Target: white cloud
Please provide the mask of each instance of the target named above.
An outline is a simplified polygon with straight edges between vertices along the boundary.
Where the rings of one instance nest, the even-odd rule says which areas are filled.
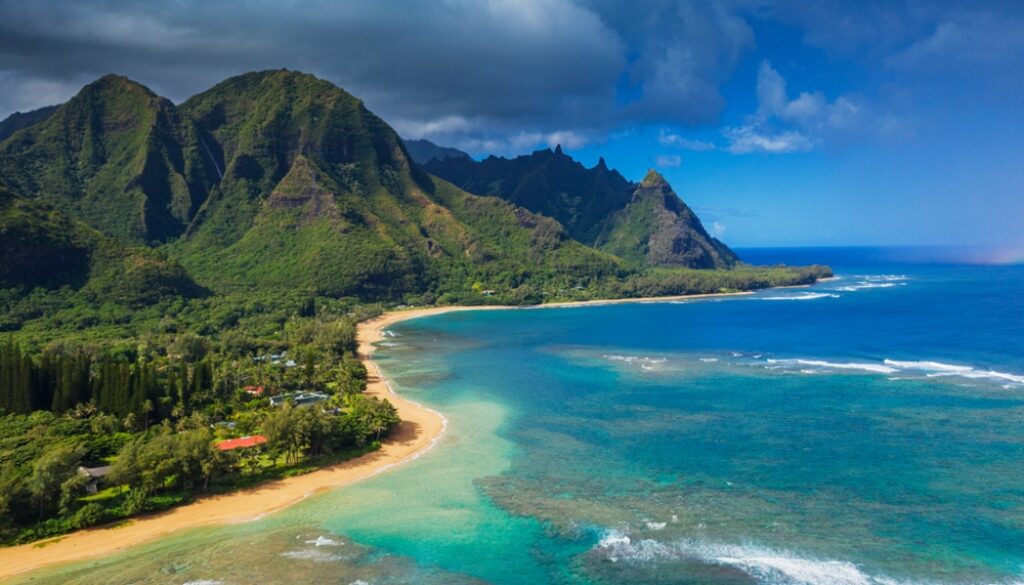
[[[788,153],[809,151],[821,144],[826,136],[842,131],[859,130],[858,126],[864,122],[863,117],[864,109],[853,96],[843,95],[830,102],[822,91],[801,92],[794,98],[790,98],[786,80],[766,59],[760,66],[756,86],[758,105],[756,113],[748,117],[743,125],[724,129],[723,134],[730,143],[725,149],[734,154],[743,154],[756,152],[775,153]]]
[[[711,230],[711,234],[716,238],[722,238],[725,234],[727,230],[726,225],[720,222],[716,221],[712,223]]]
[[[744,154],[758,152],[777,154],[808,151],[814,149],[814,144],[808,137],[797,131],[792,130],[775,133],[765,130],[753,125],[734,128],[727,128],[722,132],[729,141],[729,145],[726,150],[734,154]]]
[[[682,157],[674,154],[665,154],[663,155],[658,155],[655,160],[657,166],[663,168],[676,168],[682,165]]]
[[[568,149],[576,149],[585,146],[593,141],[592,136],[569,130],[560,130],[546,133],[524,131],[488,137],[469,136],[461,138],[455,136],[451,136],[438,140],[469,152],[480,152],[498,155],[515,155],[541,147],[551,148],[560,145]],[[434,134],[429,136],[437,138]]]
[[[858,113],[860,109],[849,96],[840,96],[830,104],[822,91],[802,92],[795,98],[790,100],[785,79],[766,59],[760,66],[757,83],[758,110],[757,115],[764,120],[775,118],[784,122],[804,127],[815,127],[840,123],[845,124],[850,118]]]
[[[462,116],[446,116],[441,118],[424,120],[408,119],[400,119],[392,121],[392,125],[403,138],[416,139],[445,134],[469,131],[475,128],[476,124]]]
[[[687,150],[702,152],[715,150],[717,147],[714,143],[688,138],[676,133],[672,133],[665,129],[661,129],[658,137],[658,141],[662,146],[679,148]]]

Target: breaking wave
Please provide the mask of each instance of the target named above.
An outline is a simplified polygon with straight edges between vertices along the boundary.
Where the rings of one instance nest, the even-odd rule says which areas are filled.
[[[311,544],[317,547],[325,546],[329,546],[334,547],[341,546],[345,543],[340,542],[324,536],[319,536],[315,539],[304,541],[308,544]]]
[[[344,558],[339,555],[326,552],[314,548],[314,549],[297,550],[280,553],[280,556],[295,560],[306,560],[321,563],[342,561]]]
[[[662,357],[656,358],[645,356],[630,356],[611,354],[606,354],[602,358],[612,361],[617,361],[627,363],[654,364],[658,364],[667,362],[667,358]]]
[[[797,301],[812,300],[826,298],[840,298],[840,295],[832,293],[813,293],[809,292],[796,295],[788,295],[772,296],[758,297],[762,300],[769,301]]]
[[[618,530],[607,531],[595,548],[612,562],[690,561],[734,567],[741,570],[762,583],[776,585],[887,585],[893,581],[866,574],[851,562],[802,558],[786,552],[777,552],[766,548],[701,542],[693,540],[681,540],[667,543],[651,539],[633,539]]]
[[[767,363],[783,367],[790,366],[808,366],[832,369],[851,370],[860,370],[869,372],[890,374],[899,372],[896,368],[881,364],[863,363],[854,363],[831,362],[820,360],[796,359],[768,359]],[[818,371],[808,372],[809,373],[822,373]]]
[[[928,360],[914,361],[885,359],[881,363],[841,362],[831,362],[822,360],[802,359],[767,359],[764,367],[769,370],[794,369],[804,374],[817,374],[826,373],[830,370],[856,370],[889,375],[918,373],[930,378],[957,377],[968,379],[989,381],[1004,384],[1004,389],[1024,384],[1024,375],[988,369],[980,369],[973,366],[952,364]]]
[[[885,576],[869,574],[857,565],[849,561],[816,559],[800,556],[788,551],[779,551],[756,545],[738,545],[708,542],[687,539],[667,542],[650,539],[633,539],[620,530],[608,530],[593,549],[612,562],[688,561],[730,567],[740,570],[764,585],[910,585],[910,583]],[[1019,581],[1013,581],[1005,585],[1021,585]]]

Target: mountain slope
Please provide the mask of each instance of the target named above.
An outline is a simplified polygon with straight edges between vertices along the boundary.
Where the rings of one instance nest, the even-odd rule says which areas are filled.
[[[491,156],[479,162],[468,159],[433,160],[425,165],[426,170],[455,184],[472,193],[496,196],[546,216],[554,218],[566,228],[571,237],[589,245],[594,243],[611,214],[628,204],[634,187],[616,171],[609,170],[602,159],[593,169],[588,169],[562,152],[559,146],[553,151],[546,149],[512,159]]]
[[[683,266],[693,268],[728,268],[737,262],[737,256],[723,244],[708,235],[697,217],[658,175],[656,184],[633,184],[616,171],[608,169],[603,159],[591,170],[564,154],[559,146],[553,151],[546,149],[512,159],[491,157],[479,162],[468,159],[432,160],[423,167],[470,192],[496,196],[559,221],[574,239],[639,264],[651,266]]]
[[[0,185],[0,271],[0,289],[20,289],[68,287],[87,291],[105,300],[145,302],[169,295],[193,297],[203,293],[181,266],[148,249],[132,249],[113,241],[40,200],[20,197]]]
[[[651,170],[635,190],[629,205],[613,214],[596,243],[598,247],[625,259],[658,266],[678,265],[693,268],[707,269],[733,266],[739,258],[725,245],[708,234],[695,214],[674,192],[665,179],[655,171]]]
[[[428,140],[422,139],[417,139],[409,140],[403,139],[406,149],[413,161],[419,164],[425,164],[434,159],[441,160],[452,158],[471,158],[468,154],[455,148],[440,146]]]
[[[411,161],[400,138],[387,124],[367,110],[362,102],[330,83],[305,74],[281,70],[252,73],[232,78],[186,101],[180,109],[216,142],[214,157],[225,173],[190,225],[185,238],[173,247],[178,258],[202,281],[217,289],[253,286],[307,288],[326,295],[389,298],[404,294],[466,289],[475,281],[515,288],[524,283],[608,274],[618,270],[618,260],[566,238],[559,225],[496,199],[471,196],[449,184],[432,178]]]
[[[34,125],[47,119],[58,109],[58,106],[48,106],[27,112],[15,112],[0,122],[0,143],[19,130]]]
[[[0,145],[0,175],[11,189],[24,196],[40,197],[114,238],[133,243],[157,243],[171,240],[182,234],[217,178],[214,166],[203,150],[203,139],[192,122],[182,117],[175,106],[143,86],[122,77],[108,75],[89,85],[45,120],[16,133]]]

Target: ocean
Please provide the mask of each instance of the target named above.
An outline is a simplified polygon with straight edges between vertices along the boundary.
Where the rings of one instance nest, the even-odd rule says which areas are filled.
[[[16,582],[54,583],[268,584],[272,583],[717,584],[1010,584],[1024,581],[1024,266],[944,264],[939,258],[883,249],[742,249],[741,256],[754,263],[829,263],[838,277],[811,287],[763,291],[752,295],[677,302],[452,313],[399,323],[375,355],[398,391],[445,414],[449,428],[436,447],[416,460],[352,486],[315,497],[257,522],[188,531],[103,559],[31,573]]]

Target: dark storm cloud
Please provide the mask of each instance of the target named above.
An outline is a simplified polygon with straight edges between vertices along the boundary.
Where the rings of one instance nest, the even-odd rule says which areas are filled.
[[[625,63],[625,50],[619,38],[592,12],[562,0],[481,3],[476,1],[339,3],[333,2],[184,2],[155,4],[124,2],[3,2],[0,6],[0,69],[6,90],[0,98],[0,114],[66,98],[85,82],[111,71],[125,74],[178,101],[232,74],[255,69],[286,67],[313,72],[352,91],[389,120],[416,133],[451,131],[467,133],[485,125],[499,129],[519,125],[544,131],[560,130],[554,122],[601,125],[614,102],[614,85]]]
[[[626,126],[653,123],[681,126],[717,123],[725,101],[720,91],[742,58],[757,48],[751,21],[772,18],[803,30],[805,43],[838,52],[863,53],[866,46],[877,46],[878,62],[898,67],[951,52],[962,56],[991,30],[1004,36],[1015,34],[1015,21],[981,16],[953,19],[964,10],[936,10],[933,5],[915,2],[856,5],[847,2],[731,0],[711,3],[703,1],[549,0],[266,1],[250,0],[232,2],[185,0],[154,3],[119,1],[0,0],[0,116],[65,100],[86,83],[110,71],[130,76],[177,102],[231,75],[251,70],[284,67],[311,72],[352,91],[406,136],[432,138],[477,152],[522,150],[543,142],[578,145]],[[1006,49],[1006,44],[990,43],[981,57]]]
[[[699,3],[651,3],[646,24],[623,16],[633,9],[625,4],[579,4],[569,0],[483,1],[470,0],[386,2],[65,2],[46,0],[35,2],[0,1],[0,77],[7,89],[0,98],[0,115],[65,99],[86,82],[110,71],[125,74],[178,101],[232,74],[254,69],[286,67],[313,72],[352,91],[403,131],[413,135],[457,135],[490,147],[555,137],[571,142],[631,119],[697,123],[713,122],[724,103],[717,88],[728,77],[740,52],[753,43],[749,29],[739,16]],[[633,97],[620,98],[624,86]]]

